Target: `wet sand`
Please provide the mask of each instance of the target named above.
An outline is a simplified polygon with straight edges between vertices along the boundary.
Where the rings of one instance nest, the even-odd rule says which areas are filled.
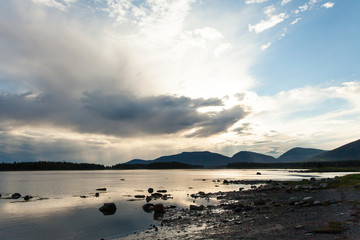
[[[193,196],[195,203],[197,198],[217,198],[220,204],[201,207],[196,205],[188,209],[167,209],[162,221],[158,225],[137,233],[119,239],[131,240],[136,239],[263,239],[271,240],[276,239],[314,239],[318,240],[353,239],[360,239],[360,189],[356,186],[333,188],[327,187],[334,179],[324,179],[317,181],[304,181],[297,184],[282,182],[247,182],[251,184],[257,184],[258,187],[245,191],[206,193],[199,193]],[[236,180],[225,184],[237,184]]]

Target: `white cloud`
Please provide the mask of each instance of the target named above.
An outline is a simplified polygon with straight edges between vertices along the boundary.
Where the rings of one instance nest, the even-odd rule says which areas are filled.
[[[246,0],[246,2],[244,3],[248,4],[263,3],[269,1],[267,0]]]
[[[308,10],[308,6],[309,7],[307,3],[303,4],[305,5],[299,6],[300,11],[304,12],[304,11]]]
[[[43,5],[44,6],[57,8],[64,11],[66,8],[67,7],[63,4],[54,0],[31,0],[35,3],[39,5]]]
[[[262,45],[261,48],[263,50],[267,50],[265,49],[269,48],[272,43],[270,42],[267,43]]]
[[[302,19],[300,18],[296,18],[292,23],[291,21],[291,25],[293,25],[297,23]]]
[[[333,7],[335,3],[331,2],[326,2],[328,3],[325,3],[321,6],[327,8],[332,8]]]
[[[281,3],[281,5],[285,5],[291,2],[293,0],[282,0]]]
[[[278,24],[284,21],[288,16],[288,15],[284,13],[279,13],[281,14],[273,15],[266,20],[262,20],[257,24],[253,25],[249,24],[248,28],[250,32],[254,31],[256,33],[260,33],[266,30],[276,26]]]
[[[265,15],[269,16],[270,18],[272,15],[276,10],[276,8],[272,5],[269,6],[263,9],[265,10],[263,11]]]
[[[243,103],[249,105],[252,110],[251,114],[240,122],[250,122],[251,130],[249,134],[241,137],[244,144],[251,146],[257,141],[270,141],[263,147],[278,146],[283,152],[295,146],[314,147],[329,149],[336,147],[359,138],[357,133],[360,131],[360,82],[346,82],[339,86],[323,87],[307,87],[281,92],[273,97],[265,96],[259,96],[255,93],[246,93]],[[237,141],[234,135],[232,140]],[[352,126],[348,129],[344,126]]]

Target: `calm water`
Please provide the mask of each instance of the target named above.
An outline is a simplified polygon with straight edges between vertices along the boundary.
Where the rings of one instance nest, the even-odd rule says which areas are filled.
[[[146,200],[132,201],[135,195],[147,195],[147,188],[166,189],[173,199],[163,200],[156,200],[167,205],[175,205],[182,208],[188,208],[194,200],[187,195],[200,191],[211,192],[236,190],[240,187],[250,187],[238,185],[224,185],[215,181],[226,179],[244,179],[300,180],[304,178],[314,177],[318,178],[340,176],[348,173],[296,173],[283,170],[260,170],[263,175],[256,175],[257,170],[126,170],[122,171],[64,171],[0,172],[0,193],[2,197],[0,201],[0,239],[105,239],[118,237],[147,228],[151,224],[157,224],[151,213],[146,213],[141,209]],[[97,209],[107,202],[114,202],[118,209],[114,215],[105,216]],[[3,199],[16,192],[32,195],[33,199],[27,202],[22,199],[17,200]],[[97,188],[106,187],[107,191],[101,194],[98,198],[94,197]],[[197,200],[196,204],[216,204],[216,199],[211,199],[207,203],[202,200]],[[88,196],[87,198],[79,198],[83,195]]]

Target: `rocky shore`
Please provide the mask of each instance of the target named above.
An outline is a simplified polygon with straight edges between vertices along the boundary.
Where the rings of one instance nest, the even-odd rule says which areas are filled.
[[[160,219],[159,224],[143,231],[121,238],[129,240],[136,239],[264,239],[268,240],[277,239],[315,239],[319,240],[346,239],[360,239],[360,191],[359,184],[354,183],[342,185],[342,178],[316,180],[312,178],[297,182],[252,181],[252,182],[224,180],[223,184],[252,184],[251,189],[246,191],[221,192],[209,193],[200,192],[191,196],[195,198],[214,198],[218,199],[218,204],[205,206],[190,205],[188,209],[172,208],[165,206],[166,212]]]

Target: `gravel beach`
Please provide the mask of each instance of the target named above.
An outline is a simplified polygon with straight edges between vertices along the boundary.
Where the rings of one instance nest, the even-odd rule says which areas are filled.
[[[332,183],[336,182],[336,179],[306,180],[297,183],[291,182],[275,182],[271,181],[263,182],[247,182],[253,185],[251,190],[242,191],[207,193],[200,192],[191,196],[195,199],[200,198],[216,198],[220,201],[218,205],[198,206],[194,204],[187,209],[171,208],[165,205],[166,211],[160,223],[143,231],[135,233],[119,239],[125,240],[142,239],[266,239],[314,239],[318,240],[347,239],[360,239],[360,189],[358,185],[342,187],[332,187]],[[224,184],[236,184],[240,181],[224,181]]]

